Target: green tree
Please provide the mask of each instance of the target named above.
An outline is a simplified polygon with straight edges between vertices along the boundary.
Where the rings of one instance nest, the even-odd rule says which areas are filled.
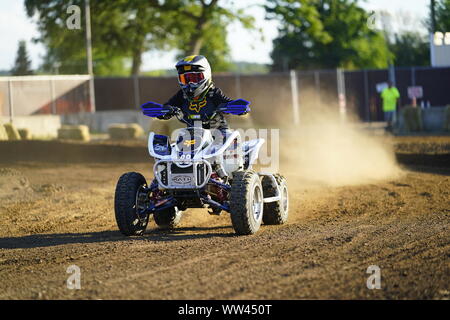
[[[424,36],[417,32],[407,32],[403,33],[394,35],[394,41],[389,44],[389,47],[394,56],[394,62],[395,66],[401,67],[422,66],[429,66],[430,64],[429,42],[428,37]]]
[[[227,40],[227,26],[235,21],[239,21],[245,29],[255,29],[254,22],[254,18],[245,14],[244,9],[233,10],[225,6],[225,3],[232,4],[232,1],[226,1],[210,0],[209,2],[205,0],[187,0],[183,2],[183,9],[179,10],[180,15],[175,24],[176,31],[179,35],[177,45],[180,52],[179,57],[190,55],[196,55],[200,54],[207,57],[214,71],[228,71],[233,68],[230,57],[230,49]]]
[[[41,36],[34,41],[43,43],[47,50],[42,67],[43,71],[53,73],[59,69],[59,73],[74,74],[83,74],[87,72],[86,51],[84,20],[84,0],[63,1],[55,0],[25,0],[25,6],[29,17],[36,17],[36,22]],[[94,70],[96,75],[118,75],[125,74],[127,54],[118,49],[124,45],[123,29],[124,25],[123,15],[118,5],[110,5],[120,2],[91,1],[92,31]],[[71,5],[76,5],[82,9],[81,20],[81,28],[71,30],[67,27],[66,20],[71,16],[67,12],[67,8]]]
[[[92,39],[93,45],[94,69],[95,75],[123,75],[129,72],[134,75],[140,73],[143,53],[153,49],[165,50],[178,49],[182,55],[204,53],[212,61],[216,62],[219,69],[227,69],[229,59],[229,48],[226,41],[226,26],[230,21],[239,20],[247,27],[252,27],[253,18],[245,15],[242,10],[233,11],[220,5],[218,0],[164,0],[116,0],[114,1],[91,1]],[[63,1],[57,0],[25,0],[28,17],[38,16],[37,22],[41,37],[36,40],[44,43],[48,50],[44,63],[44,70],[54,70],[56,63],[61,73],[86,73],[85,35],[84,26],[79,30],[69,30],[65,24],[69,16],[66,12],[69,5],[76,5],[84,9],[84,0]]]
[[[436,31],[445,32],[450,32],[450,0],[436,0],[435,9],[435,11]],[[426,23],[430,31],[431,31],[432,27],[432,23],[431,19],[427,19]]]
[[[150,5],[167,15],[169,23],[165,28],[166,33],[162,35],[165,39],[170,34],[170,47],[176,48],[180,53],[178,57],[201,54],[206,56],[211,64],[214,71],[229,71],[232,67],[230,56],[230,50],[227,40],[227,26],[234,21],[240,22],[244,28],[251,29],[255,29],[254,24],[254,18],[245,14],[245,9],[231,9],[230,7],[234,4],[232,0],[167,0],[162,2],[155,0],[151,0]]]
[[[427,35],[424,35],[417,31],[404,31],[394,32],[393,24],[401,24],[404,20],[397,16],[394,16],[385,10],[377,12],[381,20],[381,28],[385,38],[388,41],[389,49],[393,55],[393,59],[392,64],[398,67],[425,66],[430,66],[429,39]],[[419,25],[423,25],[423,21],[421,21]]]
[[[26,47],[26,42],[22,40],[23,41],[19,41],[18,49],[14,67],[12,68],[11,73],[11,74],[15,76],[28,75],[32,75],[33,73],[31,66],[31,62],[28,56],[28,55]]]
[[[369,14],[358,5],[358,0],[268,0],[266,10],[268,19],[276,19],[280,21],[279,35],[274,41],[274,48],[272,53],[273,65],[273,70],[284,70],[292,68],[306,69],[323,68],[335,68],[340,67],[349,69],[362,68],[380,68],[387,67],[392,58],[386,41],[382,33],[369,28],[368,23]]]
[[[122,33],[117,33],[117,37],[121,39],[121,44],[118,49],[131,58],[132,63],[131,70],[131,75],[139,75],[142,65],[142,55],[146,52],[153,49],[168,50],[175,47],[178,35],[176,27],[178,26],[177,22],[179,18],[179,6],[182,0],[167,0],[163,2],[156,0],[121,0],[115,4],[122,13],[124,19]]]
[[[230,55],[230,49],[227,41],[226,22],[219,19],[218,20],[211,22],[208,30],[202,37],[200,51],[192,50],[193,39],[187,33],[185,37],[180,37],[178,41],[179,54],[176,56],[179,58],[190,55],[199,54],[206,56],[212,67],[213,71],[217,72],[224,71],[229,71],[232,67]]]

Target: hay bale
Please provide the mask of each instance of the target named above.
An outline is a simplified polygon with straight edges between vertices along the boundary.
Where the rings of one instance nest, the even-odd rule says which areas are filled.
[[[83,125],[64,125],[59,129],[58,130],[58,139],[65,140],[70,140],[87,141],[85,142],[90,141],[90,134],[89,129],[87,126]]]
[[[423,129],[423,125],[422,118],[421,109],[416,107],[409,106],[402,109],[402,113],[405,123],[405,127],[406,131],[411,132],[415,132],[422,131]]]
[[[130,124],[113,124],[108,127],[108,132],[111,140],[112,139],[117,140],[132,139],[136,139],[141,137],[144,135],[144,131],[142,127],[138,124],[134,123]]]
[[[162,135],[171,136],[174,131],[180,128],[182,128],[186,127],[186,125],[174,118],[170,120],[164,120],[154,119],[151,123],[150,127],[150,131],[151,131],[157,134]]]
[[[0,141],[3,141],[8,140],[8,135],[5,128],[3,124],[0,123]]]
[[[168,123],[168,121],[155,119],[155,120],[152,121],[150,125],[150,131],[160,135],[165,135],[167,136],[169,132]]]
[[[31,140],[32,138],[32,136],[30,130],[27,128],[21,128],[19,129],[18,130],[19,134],[22,140]]]
[[[21,138],[19,133],[16,127],[11,123],[7,123],[3,125],[6,131],[8,138],[8,140],[13,140],[11,141],[17,140],[21,140]]]
[[[449,105],[445,108],[444,125],[444,130],[446,131],[450,131],[450,105]]]

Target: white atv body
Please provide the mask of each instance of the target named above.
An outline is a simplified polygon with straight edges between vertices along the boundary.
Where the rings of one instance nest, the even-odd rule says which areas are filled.
[[[218,215],[223,211],[229,212],[234,230],[239,235],[253,234],[259,229],[262,222],[266,224],[284,224],[288,216],[288,193],[286,180],[278,174],[256,173],[252,168],[258,157],[259,150],[266,140],[257,139],[242,143],[239,131],[224,131],[204,129],[200,127],[189,127],[177,131],[174,143],[167,137],[150,132],[148,142],[148,152],[154,159],[153,171],[154,179],[149,186],[141,174],[133,172],[124,174],[117,183],[115,202],[116,220],[122,233],[126,235],[135,235],[144,233],[149,217],[152,213],[156,224],[163,228],[174,228],[179,222],[183,211],[189,208],[210,208],[209,214]]]
[[[215,142],[210,130],[198,128],[187,128],[178,130],[178,138],[176,143],[162,145],[161,143],[166,137],[156,135],[152,131],[149,136],[148,146],[149,154],[155,159],[154,170],[154,175],[158,182],[159,186],[165,189],[200,189],[206,185],[210,179],[213,172],[213,166],[220,177],[220,178],[231,177],[233,172],[243,169],[251,169],[257,158],[260,148],[265,143],[264,139],[256,139],[242,144],[240,135],[238,131],[234,131],[228,136],[223,144],[219,144]],[[190,143],[200,141],[193,151],[186,142]],[[239,153],[238,147],[241,148]]]

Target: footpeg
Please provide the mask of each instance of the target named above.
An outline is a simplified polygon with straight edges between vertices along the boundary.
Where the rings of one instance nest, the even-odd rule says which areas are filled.
[[[221,209],[217,208],[209,208],[212,209],[207,212],[211,215],[220,216],[222,211]]]

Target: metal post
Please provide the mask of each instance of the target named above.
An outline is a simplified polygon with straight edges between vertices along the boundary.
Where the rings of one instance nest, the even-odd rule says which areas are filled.
[[[291,69],[290,73],[290,77],[292,101],[294,123],[295,125],[299,125],[300,121],[299,114],[298,91],[297,82],[297,78],[296,71]]]
[[[436,24],[435,5],[435,0],[430,0],[431,27],[430,38],[430,59],[431,65],[433,68],[436,64],[435,49],[434,37],[436,30]]]
[[[139,79],[138,75],[134,75],[133,78],[134,97],[136,108],[139,108],[141,104],[140,101],[140,94]]]
[[[436,66],[436,50],[434,40],[434,33],[430,33],[430,59],[431,65],[432,67]]]
[[[339,110],[342,119],[344,120],[346,116],[347,111],[346,108],[346,96],[345,79],[344,74],[342,69],[337,69],[337,88],[338,92]]]
[[[92,45],[91,28],[90,5],[90,0],[85,0],[86,30],[86,37],[87,55],[87,59],[88,73],[90,76],[89,85],[91,112],[94,113],[96,109],[95,100],[94,76],[93,66],[92,53]]]
[[[435,0],[430,0],[430,4],[431,24],[431,32],[434,34],[436,31],[436,23],[435,6]]]
[[[55,88],[54,79],[50,79],[51,96],[52,106],[52,114],[56,114],[56,101]]]
[[[364,77],[364,92],[365,102],[364,100],[365,105],[366,121],[371,122],[370,108],[369,103],[369,92],[368,75],[368,71],[366,70],[363,71]]]
[[[413,67],[411,69],[411,84],[412,86],[416,86],[416,69],[417,68]]]
[[[12,80],[8,80],[8,84],[9,102],[9,107],[10,123],[13,123],[14,112],[13,101],[13,95]]]

